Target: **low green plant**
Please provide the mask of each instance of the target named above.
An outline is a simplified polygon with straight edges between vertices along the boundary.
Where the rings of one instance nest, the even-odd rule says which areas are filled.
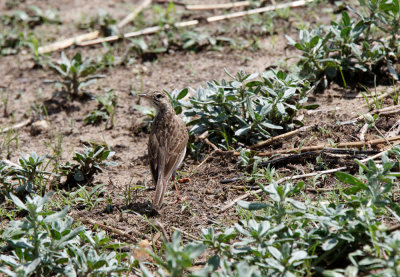
[[[61,60],[57,62],[57,65],[50,61],[50,66],[54,71],[60,75],[61,80],[56,81],[64,87],[69,97],[73,99],[79,97],[82,89],[87,86],[93,83],[96,79],[104,77],[104,75],[93,75],[97,70],[96,66],[92,63],[91,59],[83,60],[80,51],[76,53],[70,61],[63,51],[61,55]]]
[[[128,61],[130,53],[134,53],[136,57],[140,57],[143,60],[152,60],[156,58],[158,54],[167,52],[167,48],[162,45],[160,45],[158,40],[152,40],[151,43],[146,43],[145,39],[138,38],[136,39],[130,39],[131,43],[130,43],[128,51],[125,54],[123,59],[125,63],[129,63]]]
[[[17,54],[20,50],[25,44],[26,39],[27,35],[24,31],[13,28],[14,29],[6,30],[2,30],[0,33],[0,54],[3,55],[8,55]]]
[[[106,120],[106,129],[109,124],[108,128],[112,128],[114,125],[114,120],[115,110],[117,106],[117,102],[118,98],[116,94],[112,90],[108,90],[103,96],[99,96],[95,97],[95,99],[98,103],[98,105],[97,109],[93,111],[85,117],[84,121],[89,124],[95,124],[100,122]]]
[[[103,36],[105,36],[118,35],[119,33],[118,29],[116,25],[116,20],[106,11],[102,9],[99,9],[96,15],[91,17],[83,16],[82,20],[78,23],[78,28],[81,29],[99,30]]]
[[[2,140],[0,144],[0,150],[2,155],[8,159],[9,159],[13,151],[13,149],[18,149],[19,145],[19,138],[20,132],[19,134],[18,130],[9,129],[5,132],[2,132]]]
[[[360,170],[358,176],[342,172],[335,173],[338,181],[346,185],[344,189],[338,190],[338,195],[328,202],[319,198],[315,201],[301,195],[305,183],[300,181],[296,186],[291,183],[278,184],[274,171],[268,170],[253,175],[252,182],[256,182],[268,197],[266,202],[255,202],[239,201],[238,206],[246,211],[244,218],[230,227],[225,227],[217,230],[212,227],[202,230],[202,237],[197,241],[192,242],[196,246],[193,252],[197,254],[207,253],[208,262],[198,271],[190,276],[255,276],[309,276],[313,275],[334,276],[358,276],[362,275],[397,276],[400,271],[400,232],[386,225],[400,222],[400,206],[392,198],[394,185],[398,183],[399,172],[394,171],[398,166],[400,150],[398,146],[388,153],[396,158],[393,162],[386,154],[382,156],[382,163],[375,163],[372,159],[365,164],[357,160]],[[158,258],[155,262],[172,274],[165,260]],[[173,253],[176,261],[184,251],[175,251]],[[193,258],[182,264],[193,264]],[[185,244],[179,248],[185,249]]]
[[[171,242],[163,242],[163,253],[162,257],[152,252],[151,254],[159,268],[157,272],[160,276],[164,276],[163,271],[168,272],[168,276],[175,277],[183,276],[186,269],[187,269],[193,265],[193,260],[203,253],[206,249],[206,246],[196,242],[188,244],[184,246],[181,245],[181,234],[179,231],[175,231],[172,237]],[[152,275],[145,266],[146,265],[142,264],[141,265],[143,276],[152,276]]]
[[[60,166],[60,174],[67,177],[65,184],[70,185],[90,183],[96,173],[103,172],[102,166],[116,166],[116,162],[106,161],[106,160],[111,158],[115,153],[106,147],[101,145],[92,143],[88,146],[84,146],[85,148],[82,154],[76,151],[73,160],[77,163],[72,163],[68,162]]]
[[[298,64],[301,76],[309,79],[313,82],[317,82],[324,79],[337,81],[346,87],[348,82],[353,79],[368,78],[372,75],[382,75],[382,72],[386,66],[389,73],[386,77],[398,80],[398,74],[392,66],[399,52],[399,41],[393,37],[393,32],[399,32],[399,11],[398,1],[378,0],[370,0],[368,1],[360,0],[361,7],[367,7],[367,12],[361,12],[349,7],[347,8],[358,16],[358,20],[351,18],[347,11],[342,12],[340,20],[332,21],[330,25],[326,26],[322,26],[310,31],[306,30],[300,30],[298,42],[287,36],[288,42],[302,52]],[[388,41],[385,37],[385,33],[392,35]]]
[[[135,197],[139,191],[145,190],[146,188],[146,186],[141,184],[142,183],[132,184],[132,178],[131,180],[125,187],[124,193],[123,194],[123,198],[126,206],[128,206],[134,203]]]
[[[32,55],[32,59],[36,67],[42,67],[40,68],[46,67],[44,66],[48,64],[48,57],[44,55],[39,52],[39,45],[38,38],[33,35],[31,35],[29,40],[26,43],[31,50]]]
[[[27,213],[26,217],[20,220],[12,220],[1,235],[0,240],[2,248],[0,258],[0,272],[10,276],[102,276],[121,271],[128,267],[120,261],[127,256],[108,249],[119,247],[110,243],[104,232],[96,233],[86,231],[84,226],[80,225],[73,227],[73,219],[67,215],[68,207],[56,212],[46,210],[46,206],[52,193],[43,196],[27,197],[25,203],[11,193],[10,197],[15,206]]]
[[[12,180],[12,178],[14,174],[14,170],[12,166],[8,164],[1,162],[0,163],[0,183],[1,187],[0,190],[0,194],[5,195],[13,191],[14,184]]]
[[[376,89],[376,76],[373,77],[375,77],[374,83],[375,87],[374,92],[373,94],[370,89],[363,85],[361,85],[365,91],[366,92],[361,92],[362,95],[370,111],[371,110],[374,108],[378,109],[382,109],[383,105],[383,99],[380,99]]]
[[[104,189],[105,184],[100,184],[92,188],[89,192],[86,188],[86,186],[82,186],[78,189],[75,191],[70,193],[69,198],[70,196],[70,203],[76,205],[83,206],[85,209],[90,210],[94,208],[102,202],[106,201],[105,200],[102,196],[106,192],[105,187]]]
[[[5,25],[10,25],[14,26],[19,25],[23,25],[32,28],[38,25],[44,24],[45,23],[58,24],[62,23],[58,15],[54,10],[50,10],[44,11],[37,6],[29,5],[26,11],[22,10],[16,10],[9,14],[5,14],[0,17],[0,22]]]
[[[207,82],[205,87],[199,87],[193,97],[189,97],[188,103],[180,102],[186,108],[183,114],[188,125],[192,126],[190,134],[195,135],[208,131],[208,138],[219,147],[226,149],[235,148],[241,145],[251,145],[275,135],[291,130],[297,125],[302,125],[302,123],[293,119],[299,109],[316,107],[305,105],[308,93],[314,89],[307,80],[302,80],[295,76],[284,72],[271,70],[260,74],[248,74],[239,71],[236,76],[228,75],[233,79],[229,81],[223,80],[219,82],[215,81]]]
[[[3,115],[6,119],[9,115],[8,110],[8,106],[10,98],[10,94],[8,90],[1,88],[0,89],[0,96],[1,102],[3,105]]]
[[[164,6],[158,5],[153,5],[152,8],[156,14],[155,18],[156,24],[163,28],[165,25],[172,26],[177,20],[177,14],[175,5],[173,2],[169,2],[167,8],[162,7]]]
[[[45,156],[38,156],[34,151],[29,155],[23,155],[19,160],[20,168],[15,169],[16,174],[16,178],[20,181],[21,187],[26,191],[30,193],[34,190],[39,189],[42,193],[46,189],[43,186],[43,180],[45,175],[49,175],[52,173],[41,170],[41,168],[45,158]]]

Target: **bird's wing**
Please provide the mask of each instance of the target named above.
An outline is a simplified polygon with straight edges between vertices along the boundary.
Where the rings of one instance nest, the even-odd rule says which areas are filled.
[[[159,178],[159,173],[160,171],[158,169],[160,165],[160,144],[158,139],[155,133],[151,133],[149,139],[148,150],[148,154],[150,163],[150,167],[155,187],[157,183]]]
[[[170,133],[177,134],[173,137],[168,137],[168,142],[166,146],[168,150],[168,154],[166,158],[165,169],[164,174],[165,180],[169,180],[175,172],[183,160],[186,152],[186,148],[188,140],[188,136],[186,126],[184,122],[179,118],[172,128],[176,129]]]

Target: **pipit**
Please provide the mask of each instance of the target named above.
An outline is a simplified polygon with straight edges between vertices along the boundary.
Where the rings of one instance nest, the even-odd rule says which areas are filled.
[[[163,92],[155,91],[144,94],[140,94],[140,96],[149,99],[156,108],[157,112],[152,124],[148,145],[148,152],[151,172],[156,189],[155,195],[153,201],[153,208],[156,210],[160,209],[167,186],[170,179],[175,177],[176,171],[184,159],[186,152],[186,147],[188,140],[188,133],[184,121],[176,114],[168,96]]]

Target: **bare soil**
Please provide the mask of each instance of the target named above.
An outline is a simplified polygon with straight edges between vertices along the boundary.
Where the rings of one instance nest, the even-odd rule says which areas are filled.
[[[181,177],[190,177],[190,182],[178,185],[183,201],[176,202],[177,196],[172,184],[165,197],[165,204],[157,216],[149,211],[154,190],[147,161],[147,133],[137,131],[143,115],[132,107],[138,103],[138,98],[131,93],[156,89],[169,91],[186,87],[196,88],[211,80],[229,79],[224,70],[234,73],[243,70],[249,73],[261,72],[281,61],[295,62],[292,58],[298,54],[295,49],[287,46],[284,29],[296,38],[295,18],[288,21],[282,20],[277,25],[278,32],[271,36],[266,34],[258,37],[260,48],[254,51],[249,49],[234,49],[228,46],[219,51],[201,51],[197,53],[181,51],[158,55],[157,59],[150,62],[137,62],[128,66],[118,66],[99,72],[107,76],[86,89],[93,95],[102,95],[105,88],[112,88],[118,95],[118,104],[115,119],[115,127],[106,130],[104,123],[97,125],[88,125],[83,120],[86,115],[96,108],[95,100],[75,101],[62,105],[52,100],[57,89],[49,80],[54,80],[58,77],[49,69],[34,68],[29,54],[24,51],[17,55],[1,57],[0,64],[1,87],[10,95],[7,114],[0,113],[0,126],[3,128],[25,120],[45,106],[49,114],[34,119],[45,119],[50,127],[39,132],[32,131],[31,125],[18,130],[18,142],[12,141],[8,150],[3,146],[1,156],[17,163],[20,155],[35,152],[39,155],[54,155],[53,149],[57,144],[57,139],[62,138],[61,162],[71,161],[74,151],[83,151],[83,144],[91,142],[105,143],[116,153],[113,159],[119,164],[115,167],[105,167],[103,173],[97,175],[91,187],[101,183],[107,184],[104,199],[110,199],[111,203],[105,201],[91,211],[72,206],[69,213],[76,219],[89,219],[118,229],[137,238],[151,239],[157,231],[152,227],[156,219],[162,223],[167,233],[171,235],[175,227],[198,237],[202,229],[211,226],[228,226],[238,218],[234,208],[220,212],[220,208],[247,191],[255,188],[239,179],[228,183],[220,181],[240,177],[247,173],[237,166],[238,158],[232,155],[210,155],[211,149],[206,149],[201,158],[197,159],[187,156],[181,169]],[[368,108],[360,108],[365,102],[358,90],[332,85],[323,92],[310,95],[309,102],[319,104],[318,111],[310,112],[303,111],[299,113],[306,125],[318,125],[312,130],[278,142],[259,151],[267,151],[322,144],[357,141],[362,124],[338,126],[338,122],[347,121],[367,112]],[[95,15],[99,6],[120,20],[135,4],[125,0],[113,1],[49,1],[25,0],[16,9],[22,9],[31,3],[43,9],[51,8],[59,11],[63,25],[43,25],[36,27],[35,32],[43,36],[42,40],[47,43],[83,33],[75,27],[81,17]],[[307,164],[287,164],[276,169],[284,176],[311,172],[317,168],[315,159]],[[71,58],[79,50],[85,58],[94,58],[104,50],[101,45],[91,47],[66,49],[65,53]],[[377,123],[378,129],[385,134],[398,119],[398,115],[382,116]],[[327,14],[315,15],[304,7],[292,11],[312,22],[326,20]],[[129,184],[143,185],[146,189],[138,189],[132,196],[134,201],[127,205],[124,195]],[[202,27],[211,33],[224,24],[236,27],[242,19],[235,19],[226,23],[212,24]],[[377,138],[379,134],[371,128],[366,135],[366,140]],[[332,185],[333,179],[328,177],[320,186],[327,188]],[[119,48],[121,53],[126,43],[118,42],[113,45]],[[370,146],[366,145],[366,149],[381,149],[386,145]],[[59,60],[60,52],[51,53],[51,59]],[[268,200],[261,194],[261,199],[250,196],[249,200]],[[5,1],[1,0],[0,10],[6,11]],[[126,238],[110,233],[115,239],[126,240]],[[56,184],[48,183],[49,190],[56,189]],[[386,91],[390,87],[378,87],[378,91]],[[2,218],[2,227],[7,224],[7,218]],[[393,104],[390,99],[385,101],[385,106]]]

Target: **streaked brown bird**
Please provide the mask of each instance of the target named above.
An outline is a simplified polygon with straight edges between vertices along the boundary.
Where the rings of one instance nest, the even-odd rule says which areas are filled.
[[[188,133],[184,121],[176,114],[167,94],[159,91],[154,91],[139,95],[145,98],[151,100],[152,104],[156,107],[157,112],[152,124],[148,145],[148,152],[151,172],[156,189],[155,195],[153,201],[153,208],[156,210],[160,209],[162,204],[164,195],[170,179],[175,177],[176,171],[182,162],[185,156],[188,139]]]

